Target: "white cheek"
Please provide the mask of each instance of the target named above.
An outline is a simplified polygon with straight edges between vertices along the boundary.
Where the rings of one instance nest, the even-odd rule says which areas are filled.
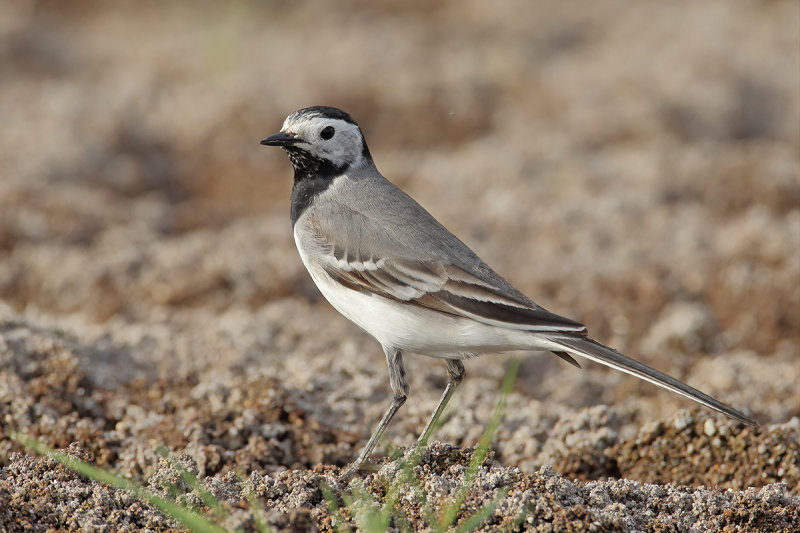
[[[316,157],[327,160],[339,167],[345,166],[358,167],[363,161],[361,136],[357,128],[345,121],[313,118],[309,120],[298,122],[286,120],[283,129],[295,133],[300,137],[309,141],[301,147]],[[320,137],[320,132],[326,125],[333,126],[336,132],[333,138],[325,140]]]
[[[338,166],[342,165],[347,159],[347,150],[340,145],[335,145],[328,153],[328,158],[332,161]]]
[[[343,166],[347,165],[352,166],[359,166],[362,158],[363,157],[360,150],[354,150],[352,146],[339,144],[338,145],[326,146],[321,146],[322,150],[319,152],[321,157],[330,161],[337,166]]]

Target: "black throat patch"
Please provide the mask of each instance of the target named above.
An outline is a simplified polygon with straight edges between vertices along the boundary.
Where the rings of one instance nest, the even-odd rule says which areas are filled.
[[[310,206],[314,199],[328,188],[336,177],[344,173],[350,165],[337,166],[329,161],[313,157],[306,152],[295,148],[287,147],[286,149],[295,171],[292,192],[290,215],[293,226],[306,209]]]

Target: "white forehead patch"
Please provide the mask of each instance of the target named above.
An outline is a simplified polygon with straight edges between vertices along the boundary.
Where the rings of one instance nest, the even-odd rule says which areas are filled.
[[[339,131],[350,130],[358,132],[358,127],[355,125],[340,119],[328,118],[317,115],[294,117],[291,114],[284,122],[281,131],[290,132],[310,141],[316,136],[318,139],[321,130],[328,126],[333,126],[338,134]]]

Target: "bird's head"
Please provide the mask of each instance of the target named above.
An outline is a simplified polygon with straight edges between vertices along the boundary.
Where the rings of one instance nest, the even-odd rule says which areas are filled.
[[[263,145],[282,147],[286,150],[295,169],[296,175],[318,175],[331,173],[337,175],[345,172],[349,169],[359,167],[371,161],[371,156],[359,127],[350,115],[336,108],[323,106],[315,106],[298,110],[288,116],[284,122],[280,132],[261,141]]]

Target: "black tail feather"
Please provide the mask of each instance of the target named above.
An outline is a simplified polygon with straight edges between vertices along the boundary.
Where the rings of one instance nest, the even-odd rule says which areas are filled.
[[[556,343],[566,351],[627,373],[671,391],[693,400],[707,407],[720,412],[751,426],[757,427],[758,423],[747,415],[684,383],[647,365],[629,357],[586,336],[569,336],[561,334],[553,334],[546,337]],[[559,352],[554,350],[555,354],[570,362]]]

